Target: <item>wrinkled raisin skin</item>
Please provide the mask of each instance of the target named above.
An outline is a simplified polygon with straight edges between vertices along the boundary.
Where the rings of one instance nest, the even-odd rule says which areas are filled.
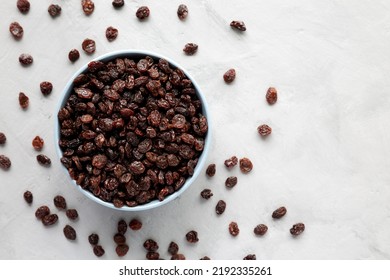
[[[226,202],[222,200],[219,200],[215,208],[216,214],[219,215],[223,214],[225,212],[226,206]]]
[[[75,209],[69,209],[67,210],[66,211],[66,216],[71,220],[76,220],[78,217],[79,216],[77,210]]]
[[[44,81],[40,83],[40,87],[41,93],[45,96],[49,95],[52,92],[53,88],[53,87],[52,83],[47,81]]]
[[[256,260],[256,255],[254,254],[250,254],[246,256],[242,259],[245,260]]]
[[[20,92],[19,95],[19,105],[20,105],[22,109],[27,109],[29,105],[29,97],[22,92]]]
[[[94,7],[94,2],[91,0],[82,0],[81,3],[84,14],[87,15],[87,16],[92,14],[94,10],[95,6]]]
[[[75,229],[71,226],[70,225],[66,225],[63,230],[63,232],[65,236],[68,240],[75,240],[77,236]]]
[[[97,245],[99,241],[99,237],[98,234],[94,233],[93,233],[89,235],[88,240],[91,245]]]
[[[24,32],[23,27],[17,22],[12,22],[9,27],[9,30],[11,34],[16,40],[20,40],[23,36]]]
[[[286,207],[282,206],[282,207],[277,208],[279,209],[274,210],[272,214],[272,218],[277,219],[279,219],[286,215],[287,211]]]
[[[212,191],[209,189],[206,189],[202,190],[200,194],[202,198],[206,199],[206,200],[211,198],[213,195]]]
[[[243,21],[232,21],[230,24],[230,26],[234,29],[241,31],[246,31],[246,27]]]
[[[206,175],[209,177],[213,177],[215,175],[216,171],[216,166],[215,164],[211,164],[207,167],[206,171]]]
[[[21,13],[26,14],[30,9],[30,2],[27,0],[18,0],[17,3],[17,7]]]
[[[232,236],[236,237],[238,235],[240,231],[237,223],[235,222],[231,222],[229,225],[229,232]]]
[[[257,128],[259,135],[263,136],[264,137],[270,135],[272,132],[272,128],[265,124],[261,125]]]
[[[115,28],[111,26],[106,29],[106,34],[105,32],[107,40],[111,42],[112,41],[113,41],[117,38],[118,34],[118,29]]]
[[[123,7],[125,3],[124,0],[113,0],[112,5],[114,6],[112,7],[119,8]]]
[[[6,143],[6,139],[7,139],[5,134],[2,132],[0,132],[0,145],[4,145]]]
[[[224,73],[223,77],[224,81],[228,84],[232,83],[235,79],[236,77],[236,73],[235,69],[230,69]]]
[[[260,224],[256,226],[253,231],[254,231],[254,234],[258,236],[262,236],[265,235],[268,230],[268,227],[267,226],[263,224]]]
[[[188,7],[184,4],[180,4],[178,7],[177,14],[180,20],[184,20],[188,15]]]
[[[172,241],[173,242],[170,242],[168,249],[168,253],[172,255],[174,255],[178,253],[179,249],[179,247],[177,243]]]
[[[37,159],[38,163],[39,163],[44,166],[49,166],[51,165],[51,161],[50,158],[42,154],[38,155],[37,154]]]
[[[88,38],[86,39],[82,42],[82,48],[87,54],[91,54],[95,52],[96,48],[96,44],[94,40]]]
[[[0,155],[0,168],[4,170],[8,170],[11,166],[11,162],[9,158],[8,157],[4,155]]]
[[[294,224],[290,230],[291,235],[295,236],[299,236],[298,235],[302,234],[305,229],[305,225],[302,223],[296,223],[298,224]]]
[[[197,52],[198,48],[198,45],[194,43],[188,43],[184,46],[183,50],[186,55],[193,55]]]
[[[141,6],[141,8],[140,6],[136,12],[136,17],[141,20],[143,20],[149,17],[150,13],[150,11],[148,7],[146,6]]]
[[[50,15],[50,16],[54,18],[60,15],[61,14],[61,10],[62,10],[60,6],[56,4],[51,4],[48,8],[48,12]]]
[[[59,195],[58,195],[54,197],[53,201],[55,206],[60,209],[66,209],[67,205],[66,200],[63,196]]]
[[[266,99],[269,105],[272,105],[276,103],[277,101],[278,95],[277,97],[277,92],[276,88],[272,87],[270,87],[267,91],[266,95]]]
[[[96,245],[93,247],[93,251],[96,256],[99,257],[103,256],[105,253],[105,251],[101,245]]]
[[[32,64],[33,62],[33,57],[29,54],[21,54],[19,57],[19,61],[22,66],[28,66]]]
[[[140,230],[142,227],[142,222],[141,222],[137,219],[132,219],[129,224],[129,228],[136,231],[136,230]]]
[[[197,243],[199,241],[198,234],[196,231],[193,230],[189,231],[186,235],[186,240],[190,243]]]
[[[241,172],[245,174],[249,173],[253,168],[253,165],[251,161],[249,161],[251,160],[247,158],[244,158],[240,159],[239,163]]]
[[[77,49],[73,49],[69,51],[68,58],[71,62],[74,62],[78,60],[80,56],[80,54],[78,50]]]
[[[33,194],[29,191],[25,191],[23,195],[24,198],[27,203],[30,204],[33,202]]]
[[[34,149],[38,151],[42,150],[44,143],[44,141],[40,136],[36,136],[32,141],[32,145]]]
[[[235,176],[231,176],[227,178],[225,182],[225,186],[228,188],[232,188],[236,186],[238,181],[238,178]]]

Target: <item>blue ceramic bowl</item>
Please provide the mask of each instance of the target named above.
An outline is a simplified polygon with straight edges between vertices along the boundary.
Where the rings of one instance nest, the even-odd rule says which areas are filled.
[[[144,58],[146,56],[150,56],[156,61],[161,58],[167,60],[173,68],[180,68],[192,82],[198,97],[202,104],[203,115],[207,118],[209,128],[205,140],[204,149],[195,168],[194,173],[191,177],[188,177],[184,185],[177,191],[166,197],[163,201],[155,200],[148,202],[150,203],[139,205],[132,207],[124,206],[120,208],[115,207],[113,203],[104,201],[97,197],[87,190],[85,190],[78,185],[76,183],[69,175],[68,171],[63,165],[62,167],[64,171],[69,178],[74,187],[90,199],[100,204],[112,209],[124,211],[139,211],[146,210],[158,207],[168,203],[177,198],[185,192],[197,178],[204,166],[210,147],[211,137],[210,133],[211,129],[210,124],[210,116],[207,103],[203,94],[198,84],[184,68],[172,60],[159,54],[142,50],[122,50],[120,51],[110,52],[92,60],[95,61],[97,60],[106,62],[122,57],[126,57],[132,59]],[[82,67],[70,78],[63,91],[56,109],[55,117],[61,108],[65,106],[66,102],[72,91],[73,87],[73,80],[82,73],[86,72],[88,63]],[[60,138],[60,124],[56,116],[55,120],[55,146],[60,159],[63,155],[58,143]]]

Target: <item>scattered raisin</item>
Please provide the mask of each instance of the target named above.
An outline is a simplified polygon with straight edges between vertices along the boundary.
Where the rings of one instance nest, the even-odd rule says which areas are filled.
[[[298,224],[294,224],[290,230],[290,233],[294,236],[300,235],[305,229],[305,225],[302,223],[296,223]]]
[[[126,236],[125,238],[124,234],[120,233],[116,233],[113,238],[115,243],[118,245],[125,244],[126,242]]]
[[[70,240],[75,240],[77,235],[75,229],[71,226],[70,225],[66,225],[63,230],[63,232],[66,238]]]
[[[50,16],[54,18],[55,17],[59,16],[61,14],[61,10],[62,10],[60,6],[56,4],[51,4],[48,8],[48,12],[50,15]]]
[[[271,105],[276,103],[277,101],[277,90],[273,87],[269,87],[271,88],[268,88],[266,95],[266,99],[268,103],[269,104]]]
[[[224,212],[226,208],[226,202],[222,200],[219,200],[215,208],[216,213],[217,215],[221,215],[223,212],[224,214]]]
[[[235,237],[236,236],[239,234],[239,228],[237,223],[235,222],[231,222],[229,225],[229,233],[233,236]]]
[[[19,61],[21,65],[26,66],[28,66],[32,64],[33,62],[33,57],[29,54],[21,54],[19,57]]]
[[[117,229],[119,233],[124,235],[126,233],[127,229],[127,225],[126,221],[122,220],[121,220],[118,222]]]
[[[133,230],[140,230],[142,227],[142,223],[137,219],[132,219],[129,224],[129,228]]]
[[[213,177],[215,175],[216,171],[216,166],[215,164],[211,164],[207,167],[206,171],[206,175],[210,177]]]
[[[173,256],[172,254],[171,260],[186,260],[185,256],[182,254],[174,254]]]
[[[115,8],[119,8],[124,6],[125,3],[124,0],[113,0],[112,4]]]
[[[67,210],[66,211],[66,216],[71,220],[76,220],[78,217],[79,216],[77,210],[75,209],[69,209]]]
[[[126,244],[120,244],[122,245],[117,245],[116,250],[117,255],[120,257],[122,257],[126,255],[129,250],[129,246]]]
[[[52,91],[53,87],[52,83],[47,81],[45,81],[40,83],[40,87],[41,93],[45,96],[49,95]]]
[[[97,245],[99,241],[99,237],[98,234],[94,233],[93,233],[88,236],[88,240],[91,245]]]
[[[178,7],[177,14],[180,20],[184,20],[188,15],[188,7],[184,4],[180,4]]]
[[[262,125],[261,125],[257,128],[258,132],[261,136],[266,136],[270,135],[272,131],[271,127],[267,126],[269,125],[264,124]]]
[[[49,226],[55,224],[58,220],[58,215],[56,214],[49,214],[42,218],[42,222],[44,226]]]
[[[83,11],[85,15],[89,15],[93,13],[94,9],[94,2],[91,0],[82,0],[81,3]]]
[[[11,34],[14,38],[18,40],[22,38],[24,33],[23,27],[17,22],[12,22],[9,27],[9,30]]]
[[[196,53],[198,49],[198,45],[194,43],[188,43],[184,46],[183,51],[188,55],[192,55]]]
[[[265,235],[268,230],[268,227],[267,226],[263,224],[260,224],[256,226],[253,231],[254,231],[254,234],[258,236],[262,236]]]
[[[281,218],[286,214],[287,210],[286,208],[282,206],[283,207],[280,207],[274,211],[273,210],[272,217],[272,218],[276,219],[280,219]]]
[[[96,245],[93,247],[93,251],[96,256],[99,257],[103,256],[105,252],[102,246],[100,245]]]
[[[230,24],[230,26],[234,29],[241,31],[246,31],[246,27],[243,21],[232,21]]]
[[[146,255],[146,259],[151,260],[159,260],[160,256],[158,252],[147,252]]]
[[[54,202],[54,204],[57,208],[62,209],[66,209],[67,205],[66,200],[63,196],[59,195],[55,196],[53,200]]]
[[[236,156],[232,156],[232,157],[226,160],[225,161],[224,163],[226,167],[230,169],[231,168],[238,164],[238,158]]]
[[[0,145],[4,145],[6,143],[6,139],[7,139],[5,134],[2,132],[0,132]]]
[[[27,0],[18,0],[17,3],[17,7],[21,13],[26,14],[30,9],[30,2]]]
[[[143,246],[146,250],[150,252],[154,252],[158,250],[159,247],[157,242],[152,239],[148,239],[144,242]]]
[[[228,188],[232,188],[237,185],[238,180],[236,176],[231,176],[227,178],[225,182],[225,186]]]
[[[174,255],[178,253],[179,249],[179,248],[178,244],[172,241],[173,242],[170,242],[168,249],[168,253],[172,255]]]
[[[254,254],[249,254],[242,259],[244,260],[256,260],[256,255]]]
[[[141,8],[140,6],[136,12],[136,17],[141,20],[145,19],[145,18],[149,17],[150,13],[150,11],[148,7],[146,6],[141,6]]]
[[[88,38],[86,39],[82,42],[82,48],[87,54],[91,54],[95,52],[96,48],[96,44],[94,40]]]
[[[29,191],[25,191],[23,195],[24,198],[27,203],[30,204],[33,202],[33,194]]]
[[[42,154],[38,155],[37,156],[37,160],[40,164],[44,166],[48,166],[51,165],[51,161],[50,158]]]
[[[204,189],[200,194],[202,198],[207,199],[211,198],[213,195],[212,191],[209,189]]]
[[[4,155],[0,155],[0,168],[4,169],[2,170],[7,170],[11,167],[11,163],[10,159],[6,156]]]
[[[73,49],[69,51],[68,58],[71,62],[74,62],[78,60],[80,56],[80,54],[78,50],[77,49]]]
[[[236,74],[236,73],[235,69],[230,69],[224,73],[223,78],[225,82],[229,84],[230,83],[231,83],[235,80]]]
[[[42,150],[44,143],[44,141],[40,136],[36,136],[32,141],[32,145],[34,149],[38,151]]]
[[[190,243],[197,243],[199,241],[198,234],[196,231],[193,230],[189,231],[186,235],[186,240]]]
[[[239,160],[240,169],[244,174],[248,173],[253,169],[253,165],[251,161],[247,158],[243,158]]]
[[[50,214],[50,210],[49,207],[44,205],[45,206],[40,206],[36,211],[35,213],[35,217],[40,220],[41,220],[46,216]]]
[[[111,42],[112,41],[116,39],[118,35],[118,29],[115,28],[111,26],[106,29],[106,36],[107,40]]]
[[[27,96],[22,92],[20,92],[19,95],[19,105],[20,105],[22,109],[27,109],[29,105],[29,97]]]

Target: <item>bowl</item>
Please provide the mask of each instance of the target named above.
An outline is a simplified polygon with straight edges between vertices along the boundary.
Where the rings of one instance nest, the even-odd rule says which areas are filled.
[[[173,60],[164,56],[153,52],[142,50],[122,50],[120,51],[110,52],[94,59],[79,69],[68,81],[63,91],[56,109],[55,117],[61,109],[65,106],[70,95],[72,94],[74,86],[73,80],[81,74],[86,72],[88,68],[88,64],[92,61],[99,61],[106,62],[114,60],[117,58],[127,58],[137,60],[148,56],[152,58],[156,61],[160,59],[165,59],[169,64],[172,69],[180,68],[190,81],[191,81],[201,105],[201,114],[207,118],[208,128],[206,135],[204,137],[204,145],[197,162],[192,175],[186,178],[184,185],[180,188],[169,195],[162,200],[155,199],[143,204],[139,204],[135,206],[129,206],[125,205],[121,207],[116,207],[112,202],[104,200],[96,196],[84,186],[84,188],[77,184],[75,180],[71,178],[67,168],[63,164],[62,167],[71,182],[71,184],[87,197],[99,204],[115,210],[128,211],[141,211],[155,208],[166,204],[181,196],[194,182],[203,168],[210,148],[210,115],[208,111],[208,106],[204,96],[198,84],[197,83],[186,70]],[[64,155],[59,143],[61,135],[60,134],[61,129],[59,119],[56,116],[55,120],[55,147],[60,160]]]

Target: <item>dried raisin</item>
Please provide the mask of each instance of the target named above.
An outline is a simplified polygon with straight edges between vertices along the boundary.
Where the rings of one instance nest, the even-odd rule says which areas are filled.
[[[239,229],[238,224],[235,222],[231,222],[229,225],[229,232],[233,237],[234,235],[234,237],[238,235],[240,230]]]
[[[277,219],[279,219],[283,217],[287,212],[287,211],[286,207],[282,206],[282,207],[277,208],[279,209],[274,210],[272,214],[272,218]]]
[[[4,155],[0,155],[0,168],[2,168],[4,170],[8,170],[11,166],[11,161],[8,157]]]
[[[101,245],[96,245],[93,247],[93,251],[96,256],[99,257],[103,256],[105,253],[105,251]]]
[[[143,246],[146,250],[150,252],[154,252],[158,250],[159,247],[157,242],[152,239],[148,239],[144,242]]]
[[[106,29],[106,33],[105,33],[107,40],[111,42],[112,41],[116,39],[118,35],[118,29],[115,28],[111,26]]]
[[[216,166],[215,164],[211,164],[207,167],[206,171],[206,175],[210,177],[213,177],[215,175],[216,171]]]
[[[46,216],[50,214],[50,210],[48,206],[44,205],[42,206],[41,206],[37,209],[35,213],[35,217],[40,220],[41,220]]]
[[[112,4],[115,8],[119,8],[123,7],[125,3],[124,0],[113,0]]]
[[[80,54],[78,50],[77,49],[73,49],[69,51],[68,55],[68,59],[72,62],[74,62],[78,60],[80,56]]]
[[[78,217],[79,216],[77,210],[75,209],[69,209],[67,210],[66,211],[66,216],[71,220],[76,220]]]
[[[209,189],[205,189],[203,190],[202,190],[200,194],[202,198],[207,199],[211,198],[213,195],[212,191]]]
[[[141,8],[140,6],[136,12],[136,17],[141,20],[142,20],[149,17],[150,13],[150,11],[148,7],[146,6],[141,6]]]
[[[63,196],[59,195],[58,195],[54,197],[53,201],[55,206],[60,209],[66,209],[67,205],[66,200]]]
[[[120,244],[122,245],[117,245],[116,248],[116,252],[119,257],[122,257],[126,255],[129,250],[129,246],[126,244]]]
[[[87,54],[91,54],[95,52],[96,48],[96,44],[94,40],[88,38],[86,39],[82,42],[82,48]]]
[[[19,57],[19,61],[22,66],[28,66],[32,64],[33,62],[33,57],[29,54],[21,54]]]
[[[41,93],[45,96],[49,95],[52,91],[53,90],[53,86],[51,82],[45,81],[44,81],[40,83],[40,89]]]
[[[225,182],[225,186],[228,188],[234,188],[232,187],[236,186],[237,182],[238,182],[238,178],[235,176],[231,176],[227,178]]]
[[[127,225],[126,221],[122,220],[121,220],[118,222],[117,229],[119,233],[124,235],[126,233],[127,229]]]
[[[22,92],[20,92],[19,95],[19,105],[20,105],[22,109],[27,109],[29,105],[29,97]]]
[[[187,43],[184,47],[183,49],[184,53],[188,55],[192,55],[196,53],[198,49],[198,45],[194,43]]]
[[[81,3],[83,11],[85,15],[89,15],[93,13],[95,6],[94,7],[94,2],[91,0],[82,0]]]
[[[290,230],[290,232],[293,236],[297,236],[301,234],[302,234],[305,229],[305,225],[302,223],[296,223],[298,224],[294,224]]]
[[[129,228],[133,230],[140,230],[142,227],[142,223],[137,219],[132,219],[129,224]]]
[[[44,226],[50,226],[54,224],[58,221],[58,215],[56,214],[49,214],[42,218],[42,222]]]
[[[186,235],[186,240],[190,243],[197,243],[199,241],[198,234],[196,231],[193,230],[189,231]]]
[[[223,214],[226,208],[226,202],[222,200],[219,200],[215,208],[216,214],[219,215]]]
[[[24,198],[27,203],[30,204],[33,202],[33,194],[29,191],[25,191],[23,195]]]
[[[7,139],[5,134],[2,132],[0,132],[0,145],[4,145],[5,144]]]
[[[253,231],[254,231],[254,234],[258,236],[262,236],[265,235],[268,230],[268,227],[267,226],[263,224],[260,224],[256,226]]]
[[[260,125],[257,129],[259,134],[264,137],[265,136],[266,136],[270,135],[272,131],[271,127],[267,126],[269,125],[264,124],[262,125]]]
[[[22,38],[24,33],[24,30],[22,26],[17,22],[12,22],[9,27],[9,30],[11,34],[14,38],[18,40]]]
[[[178,253],[179,249],[179,247],[177,243],[172,241],[173,242],[170,242],[168,249],[169,254],[174,255]]]
[[[243,21],[232,21],[230,24],[230,26],[234,29],[241,31],[246,31],[246,27]]]
[[[70,225],[66,225],[63,230],[64,235],[67,239],[71,240],[75,240],[77,236],[75,229],[71,226]]]
[[[54,18],[55,17],[59,16],[61,14],[61,10],[62,10],[60,6],[56,4],[51,4],[48,8],[48,12],[50,15],[50,16]]]
[[[244,173],[248,173],[253,169],[253,165],[250,159],[246,158],[242,158],[242,160],[241,158],[239,162],[240,168],[240,170]]]
[[[97,245],[99,241],[99,237],[98,234],[94,233],[93,233],[88,236],[88,240],[91,245]]]
[[[17,7],[21,13],[26,14],[30,9],[30,2],[27,0],[17,0]]]
[[[235,80],[236,74],[236,73],[235,69],[230,69],[224,73],[223,78],[226,83],[231,83]]]
[[[178,7],[177,14],[180,20],[184,20],[188,15],[188,7],[184,4],[180,4]]]
[[[238,164],[238,158],[236,156],[232,156],[232,157],[226,160],[225,161],[224,163],[226,167],[230,169],[231,168]]]
[[[266,99],[268,103],[268,104],[272,105],[276,103],[277,101],[277,90],[273,87],[269,87],[271,88],[268,88],[266,95]]]

